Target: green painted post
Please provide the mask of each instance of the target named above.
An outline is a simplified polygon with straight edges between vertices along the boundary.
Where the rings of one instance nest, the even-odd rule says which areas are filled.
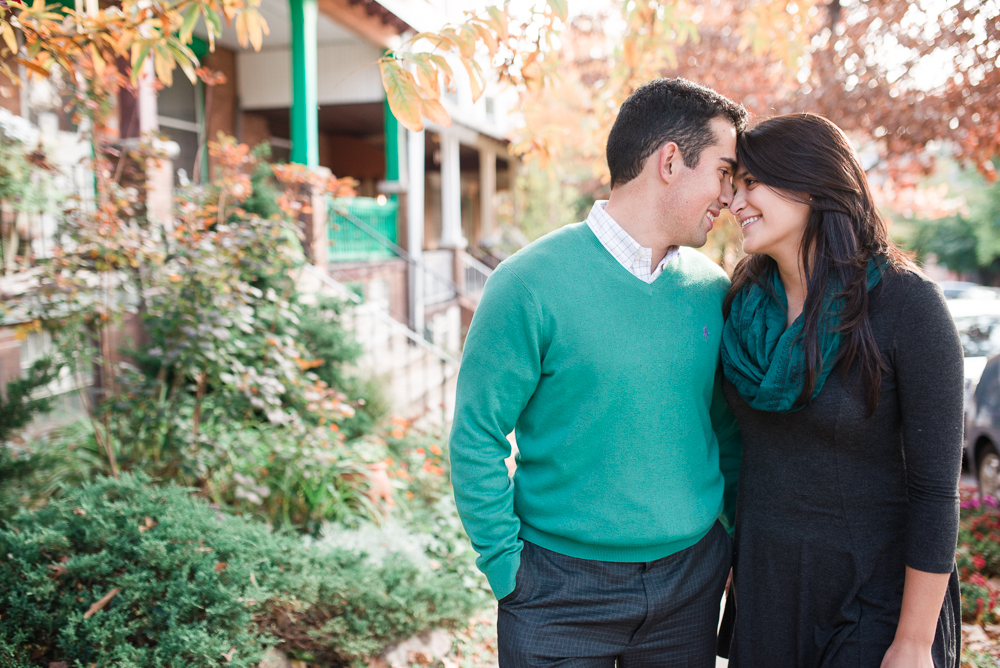
[[[387,100],[384,100],[384,107],[385,156],[386,160],[386,181],[398,181],[400,176],[399,123],[392,113]]]
[[[291,161],[311,167],[318,166],[317,47],[316,29],[318,17],[317,0],[289,0],[291,18],[292,78],[291,136],[292,147]]]

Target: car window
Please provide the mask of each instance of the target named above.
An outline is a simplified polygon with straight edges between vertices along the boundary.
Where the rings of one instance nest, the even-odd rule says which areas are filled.
[[[994,315],[956,317],[955,323],[959,333],[965,357],[991,356],[1000,353],[1000,316]]]

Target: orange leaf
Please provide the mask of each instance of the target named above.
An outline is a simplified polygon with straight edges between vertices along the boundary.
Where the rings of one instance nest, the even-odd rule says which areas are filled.
[[[228,565],[226,562],[217,562],[214,568],[215,572],[220,572],[226,569]]]

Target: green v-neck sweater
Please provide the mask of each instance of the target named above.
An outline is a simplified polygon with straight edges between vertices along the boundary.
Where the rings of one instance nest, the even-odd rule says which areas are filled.
[[[733,509],[741,448],[738,428],[721,393],[720,340],[723,323],[721,304],[729,282],[723,271],[698,251],[684,248],[651,285],[632,275],[614,259],[584,222],[554,231],[504,261],[489,278],[466,340],[458,382],[456,408],[450,443],[451,473],[459,513],[497,599],[514,590],[523,540],[577,559],[643,563],[671,555],[700,541],[724,511]],[[503,461],[512,450],[505,436],[514,430],[519,453],[512,480]],[[728,511],[722,521],[732,527]]]

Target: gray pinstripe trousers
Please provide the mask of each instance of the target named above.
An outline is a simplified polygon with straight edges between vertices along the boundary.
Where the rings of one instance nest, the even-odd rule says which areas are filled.
[[[703,539],[689,548],[653,562],[623,563],[587,560],[564,556],[525,541],[514,591],[499,602],[498,632],[500,668],[675,668],[714,668],[720,603],[731,561],[732,542],[718,521]]]

